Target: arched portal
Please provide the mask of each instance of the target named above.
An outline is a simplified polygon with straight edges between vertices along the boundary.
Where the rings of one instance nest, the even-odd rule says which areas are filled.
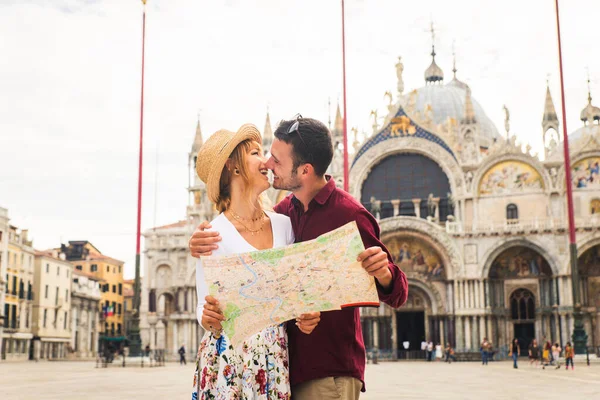
[[[532,339],[535,338],[535,298],[533,293],[527,289],[521,288],[512,292],[509,302],[510,304],[510,313],[513,326],[514,335],[513,336],[518,339],[521,347],[527,349]]]
[[[557,323],[555,309],[558,300],[556,284],[550,264],[539,252],[529,247],[521,245],[515,245],[504,250],[498,254],[492,262],[488,274],[489,282],[487,300],[495,317],[494,322],[497,326],[492,342],[506,344],[511,343],[514,338],[519,339],[521,348],[525,350],[533,338],[546,336],[550,340],[560,340],[560,328]]]

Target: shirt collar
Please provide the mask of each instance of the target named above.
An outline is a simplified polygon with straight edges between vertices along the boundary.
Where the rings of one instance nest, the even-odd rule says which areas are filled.
[[[313,200],[319,204],[324,205],[328,200],[335,189],[336,188],[335,181],[330,175],[326,175],[327,184],[320,190],[314,198]]]
[[[330,175],[326,175],[325,177],[327,181],[326,185],[318,192],[311,202],[311,203],[315,202],[320,205],[324,205],[328,200],[336,188],[335,181]],[[294,195],[292,198],[292,203],[297,207],[301,207],[301,202]]]

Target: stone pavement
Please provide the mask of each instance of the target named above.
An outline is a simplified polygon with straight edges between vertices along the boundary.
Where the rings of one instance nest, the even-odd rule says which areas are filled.
[[[454,363],[450,365],[439,362],[389,362],[367,366],[367,392],[361,396],[361,400],[414,399],[472,399],[483,400],[500,399],[504,400],[521,399],[600,399],[600,364],[593,364],[590,368],[580,362],[574,371],[534,368],[522,361],[519,370],[514,370],[510,362],[494,362],[485,367],[477,363]],[[163,367],[144,368],[136,367],[123,368],[114,366],[104,369],[96,369],[93,362],[23,362],[19,363],[0,363],[0,398],[4,400],[55,399],[65,400],[136,399],[152,400],[177,399],[190,399],[190,386],[192,381],[193,365],[181,366],[172,362]]]

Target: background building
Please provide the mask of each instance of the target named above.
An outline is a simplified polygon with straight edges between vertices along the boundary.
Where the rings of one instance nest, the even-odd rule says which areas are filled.
[[[19,231],[16,226],[8,225],[8,239],[5,295],[4,302],[4,327],[1,354],[0,358],[4,360],[26,360],[30,358],[32,333],[31,328],[33,295],[32,291],[34,264],[34,250],[32,246],[32,242],[28,240],[28,230]]]
[[[123,266],[124,262],[104,255],[88,241],[69,241],[68,245],[61,245],[61,251],[65,253],[67,259],[73,263],[75,272],[87,274],[100,283],[102,292],[101,301],[99,308],[101,323],[100,329],[101,335],[110,336],[120,336],[124,335],[124,318],[123,305],[124,301],[123,292]]]
[[[71,339],[71,321],[70,321],[73,267],[71,263],[67,261],[65,255],[55,250],[48,251],[36,251],[34,288],[37,295],[34,302],[33,317],[33,332],[35,336],[35,343],[33,354],[33,359],[58,359],[67,357]]]
[[[385,92],[389,102],[381,119],[374,110],[372,131],[360,141],[356,130],[349,140],[352,147],[349,191],[380,220],[382,239],[410,281],[407,305],[395,310],[386,305],[361,311],[364,340],[368,349],[378,349],[383,357],[396,358],[407,340],[411,349],[419,349],[423,339],[452,344],[461,352],[476,352],[483,337],[488,337],[503,355],[513,337],[518,337],[525,348],[533,338],[544,336],[563,343],[571,339],[574,321],[568,244],[565,184],[573,185],[578,244],[580,283],[588,345],[600,346],[600,178],[600,108],[593,106],[591,93],[580,115],[583,126],[570,135],[573,182],[566,182],[559,121],[549,89],[540,94],[540,102],[531,113],[541,121],[540,137],[544,140],[544,155],[532,154],[530,146],[520,144],[510,130],[510,114],[506,107],[504,133],[500,133],[475,98],[471,87],[459,79],[455,62],[448,84],[443,69],[436,64],[434,48],[431,63],[424,72],[424,85],[405,94],[402,61],[396,62],[397,90]],[[187,253],[187,240],[199,222],[213,219],[216,211],[206,197],[205,188],[194,172],[195,156],[203,141],[199,124],[189,157],[191,201],[184,220],[145,232],[145,278],[142,293],[142,341],[174,354],[181,343],[195,349],[202,331],[195,319],[195,260]],[[343,182],[342,117],[338,107],[332,131],[335,155],[329,171],[340,187]],[[287,194],[270,190],[269,197],[274,204]],[[272,141],[270,125],[265,136]]]
[[[123,313],[124,311],[124,318],[125,332],[127,336],[129,336],[131,325],[133,313],[134,289],[134,278],[129,280],[124,280],[123,286],[124,306]]]
[[[559,124],[549,89],[540,95],[540,104],[535,108],[541,121],[540,135],[545,143],[544,160],[532,153],[530,146],[522,146],[511,132],[509,113],[505,107],[505,133],[501,135],[474,98],[470,87],[458,79],[455,65],[453,79],[444,85],[444,73],[436,63],[434,50],[431,65],[425,70],[425,86],[403,94],[402,62],[396,65],[399,80],[397,101],[390,104],[383,125],[375,124],[372,135],[356,150],[350,174],[350,192],[380,219],[382,239],[408,277],[410,290],[407,304],[398,310],[383,305],[378,309],[366,309],[361,313],[366,347],[377,348],[392,358],[396,357],[403,341],[410,341],[410,349],[418,349],[421,339],[453,344],[460,352],[478,351],[480,341],[487,336],[504,355],[512,338],[520,338],[522,349],[534,338],[546,337],[564,343],[571,340],[574,319],[569,256],[565,185],[573,186],[584,319],[589,345],[600,345],[600,250],[599,228],[600,194],[600,110],[591,104],[591,94],[580,116],[584,125],[570,135],[573,181],[566,184]]]
[[[5,306],[5,299],[8,282],[7,270],[8,252],[8,235],[9,225],[8,210],[0,207],[0,360],[4,359],[5,349],[3,339],[3,333],[5,324],[8,324],[8,320],[7,315],[9,314],[9,310],[7,306]]]
[[[98,351],[98,343],[101,311],[100,305],[102,296],[101,285],[94,275],[88,272],[73,270],[71,305],[71,337],[70,346],[75,358],[91,358],[96,356]]]

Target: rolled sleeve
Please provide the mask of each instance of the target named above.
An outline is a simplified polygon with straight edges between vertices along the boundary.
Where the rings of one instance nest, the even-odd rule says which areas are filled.
[[[406,302],[408,294],[408,284],[406,275],[399,267],[395,265],[389,251],[380,239],[380,228],[377,220],[364,208],[357,211],[355,218],[363,243],[366,248],[377,246],[381,247],[387,254],[388,260],[388,267],[392,275],[391,287],[386,290],[377,282],[376,283],[379,299],[383,302],[394,308],[398,308]]]

